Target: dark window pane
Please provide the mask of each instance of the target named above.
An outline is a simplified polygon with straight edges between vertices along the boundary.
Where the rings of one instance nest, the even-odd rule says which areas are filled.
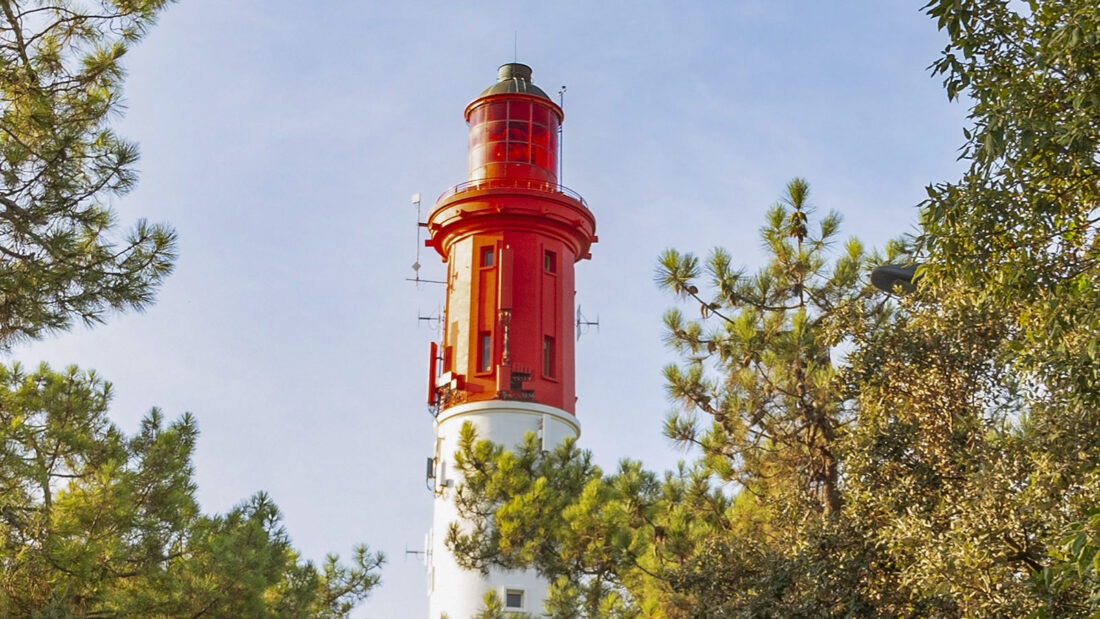
[[[488,104],[487,119],[490,120],[507,120],[507,101],[496,101]]]
[[[468,121],[469,125],[472,126],[482,123],[486,118],[486,113],[487,109],[485,105],[481,105],[471,111]]]
[[[523,590],[506,590],[505,601],[505,608],[510,609],[523,609]]]
[[[531,129],[531,143],[544,148],[549,148],[551,144],[551,140],[556,137],[551,134],[546,127],[538,125],[533,125]]]
[[[511,142],[527,142],[529,139],[529,123],[525,121],[517,121],[513,120],[508,122],[507,127],[507,139]]]
[[[479,332],[478,361],[478,372],[486,372],[491,369],[492,351],[492,346],[491,333],[487,331]]]
[[[509,111],[509,120],[530,120],[531,116],[531,103],[527,101],[511,101]]]
[[[525,142],[508,143],[508,150],[507,161],[511,162],[530,163],[531,161],[531,147]]]
[[[504,141],[507,137],[506,133],[509,128],[507,121],[497,121],[495,122],[486,123],[485,127],[486,137],[486,141]]]
[[[552,115],[548,108],[540,105],[533,106],[532,120],[536,123],[544,126],[548,125],[550,116]]]
[[[555,361],[554,348],[554,338],[550,336],[545,336],[543,344],[543,375],[550,378],[554,378],[554,365]]]
[[[532,147],[532,163],[550,171],[551,167],[549,161],[549,154],[544,148]]]

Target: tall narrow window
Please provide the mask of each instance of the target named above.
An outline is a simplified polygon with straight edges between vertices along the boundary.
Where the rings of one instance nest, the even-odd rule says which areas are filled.
[[[492,352],[492,340],[490,331],[481,331],[479,334],[478,349],[478,372],[487,372],[491,370]]]
[[[544,271],[548,273],[557,273],[557,259],[556,252],[546,250],[544,253]]]
[[[481,267],[490,267],[494,266],[495,250],[494,246],[485,246],[480,249],[480,260],[479,262]]]
[[[544,336],[543,343],[543,376],[551,378],[555,377],[554,368],[555,360],[554,349],[555,349],[553,336]]]

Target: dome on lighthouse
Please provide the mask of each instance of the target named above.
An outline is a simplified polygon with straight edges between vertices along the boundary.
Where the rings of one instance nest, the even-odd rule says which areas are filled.
[[[551,99],[545,92],[531,82],[532,70],[530,66],[520,63],[509,63],[501,66],[498,70],[498,82],[486,89],[480,94],[479,98],[494,94],[523,93],[540,97],[549,100]]]

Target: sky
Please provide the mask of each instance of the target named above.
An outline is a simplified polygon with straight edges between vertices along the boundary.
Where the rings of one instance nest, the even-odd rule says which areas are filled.
[[[425,572],[418,555],[432,516],[423,466],[433,447],[433,422],[424,401],[429,343],[443,299],[440,286],[407,282],[418,259],[415,192],[423,195],[424,218],[438,194],[466,179],[464,106],[496,80],[497,66],[517,60],[533,67],[533,81],[550,94],[566,86],[562,183],[583,195],[598,221],[592,260],[577,264],[577,299],[587,319],[599,321],[578,342],[576,371],[581,443],[606,470],[628,457],[661,471],[691,457],[661,436],[662,421],[673,406],[664,395],[660,368],[676,359],[662,344],[661,315],[676,301],[652,282],[657,256],[668,247],[703,255],[721,245],[751,271],[762,263],[762,217],[796,175],[811,182],[811,205],[843,214],[842,237],[854,235],[871,247],[913,230],[926,184],[958,178],[965,107],[948,102],[939,81],[927,72],[945,41],[917,2],[839,1],[535,2],[184,0],[172,6],[127,59],[126,114],[116,122],[119,133],[141,144],[140,181],[134,192],[112,201],[124,227],[141,218],[173,225],[179,236],[179,262],[152,307],[14,348],[8,360],[94,369],[114,384],[113,420],[130,433],[153,405],[172,419],[190,410],[202,431],[194,458],[199,501],[206,512],[222,512],[264,489],[281,508],[288,533],[305,557],[316,561],[364,542],[388,555],[381,587],[352,614],[355,618],[400,619],[427,615]],[[421,249],[422,278],[444,273],[437,256]]]

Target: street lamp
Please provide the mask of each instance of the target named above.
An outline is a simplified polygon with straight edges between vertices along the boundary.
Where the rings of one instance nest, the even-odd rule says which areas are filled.
[[[915,282],[920,277],[915,274],[919,265],[914,263],[907,265],[894,264],[884,265],[872,269],[870,278],[872,285],[881,290],[890,293],[894,293],[898,291],[905,293],[911,292],[916,289]]]

